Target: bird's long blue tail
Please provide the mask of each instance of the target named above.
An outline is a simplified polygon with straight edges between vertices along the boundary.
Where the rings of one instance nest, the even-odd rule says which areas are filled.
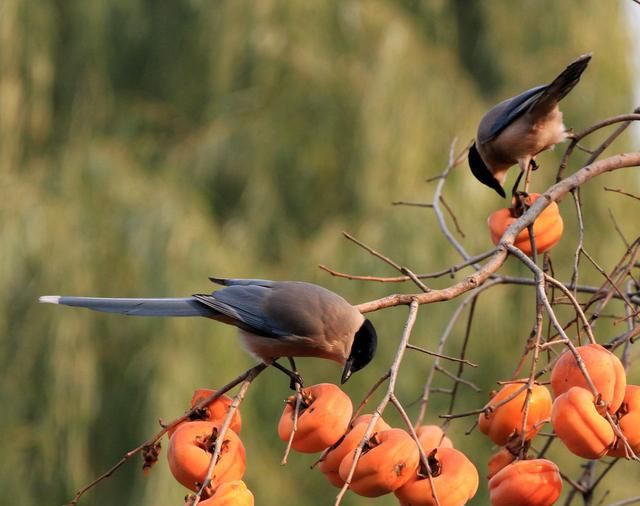
[[[219,314],[214,310],[201,303],[195,297],[177,298],[106,298],[63,296],[43,296],[39,298],[39,302],[57,304],[91,309],[96,311],[137,316],[169,316],[178,317],[201,316],[209,317]]]

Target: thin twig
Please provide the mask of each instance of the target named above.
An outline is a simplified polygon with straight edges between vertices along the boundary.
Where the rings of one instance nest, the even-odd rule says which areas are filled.
[[[370,389],[367,393],[364,398],[361,402],[358,407],[354,412],[351,421],[352,422],[358,417],[360,413],[369,401],[375,392],[390,376],[390,370],[389,370],[379,378]]]
[[[447,370],[439,365],[434,365],[435,370],[443,374],[454,381],[454,382],[463,384],[467,386],[476,392],[480,392],[482,390],[478,387],[473,382],[464,379]]]
[[[632,198],[638,200],[640,200],[640,196],[635,195],[624,191],[620,189],[616,189],[607,187],[606,186],[602,188],[606,191],[618,193]]]
[[[467,320],[464,336],[460,352],[461,360],[465,357],[470,338],[472,325],[475,313],[475,309],[477,304],[479,291],[477,291],[475,296],[472,298]],[[458,382],[454,382],[451,395],[448,409],[448,413],[452,413],[454,409],[456,398],[457,400]],[[459,378],[462,376],[464,369],[464,364],[460,363],[456,374]],[[442,426],[446,426],[450,421],[446,419]]]
[[[590,343],[595,344],[596,340],[589,322],[580,305],[567,287],[551,276],[545,273],[544,275],[544,279],[562,291],[569,300],[574,308],[578,316],[583,322],[583,327],[586,332],[589,339]]]
[[[444,354],[431,351],[421,347],[419,347],[409,343],[406,348],[421,352],[429,355],[438,357],[447,360],[456,362],[463,363],[475,368],[479,365],[468,360],[455,357]]]
[[[414,207],[429,208],[433,208],[433,204],[421,203],[417,202],[405,201],[393,201],[391,204],[394,206],[409,206]]]
[[[608,209],[608,213],[613,225],[619,236],[626,246],[627,247],[629,247],[629,243],[624,235],[624,234],[619,226],[617,221],[611,209]]]
[[[298,429],[298,420],[300,411],[302,404],[303,399],[302,398],[300,382],[296,382],[295,385],[296,392],[295,397],[295,406],[293,416],[293,424],[291,433],[288,440],[285,452],[281,460],[280,465],[286,465],[288,460],[289,453],[290,453],[295,435]]]
[[[455,214],[449,205],[445,201],[443,196],[441,194],[440,199],[440,201],[445,208],[449,214],[451,218],[454,223],[454,225],[459,234],[462,238],[465,238],[466,236],[462,230]]]
[[[575,293],[578,279],[580,256],[583,249],[584,241],[584,224],[583,220],[580,187],[578,187],[571,192],[574,202],[578,223],[578,242],[574,256],[573,270],[571,278],[570,287]]]
[[[619,501],[610,504],[609,506],[624,506],[637,503],[640,503],[640,496],[636,496],[636,497],[629,498]],[[640,4],[640,0],[633,0],[635,1]]]
[[[437,353],[442,353],[447,340],[463,310],[483,291],[495,286],[496,282],[491,281],[475,290],[460,303],[450,318],[448,323],[439,340]],[[427,378],[423,387],[423,392],[419,412],[415,423],[415,427],[419,427],[423,422],[427,409],[428,403],[430,398],[430,394],[433,390],[432,386],[435,376],[435,365],[439,363],[439,359],[437,357],[430,370]],[[457,390],[455,383],[453,387],[453,393]]]
[[[564,171],[567,165],[568,161],[579,141],[585,137],[604,127],[618,123],[624,123],[603,143],[604,147],[598,152],[594,159],[598,157],[607,146],[631,124],[631,122],[640,120],[640,108],[636,108],[633,114],[625,114],[612,117],[599,122],[577,133],[573,134],[572,139],[563,156],[557,172],[556,182],[562,180]],[[593,157],[597,150],[590,155]]]
[[[433,204],[433,208],[441,231],[445,237],[461,256],[466,261],[470,259],[470,256],[465,249],[453,236],[448,227],[440,206],[442,192],[449,172],[463,161],[471,143],[456,157],[454,154],[456,139],[450,145],[449,160],[448,166],[442,173],[434,191]],[[479,265],[473,264],[475,270],[479,269]]]
[[[348,239],[367,251],[374,256],[380,259],[400,272],[408,276],[425,294],[431,290],[423,284],[414,273],[407,268],[400,265],[388,257],[379,252],[344,231],[343,235]]]
[[[453,276],[457,272],[489,257],[495,253],[496,247],[479,255],[472,257],[465,261],[446,269],[426,274],[414,274],[417,279],[429,279],[438,278],[447,275]],[[330,268],[320,263],[318,267],[327,272],[333,276],[352,280],[369,281],[385,283],[392,283],[405,282],[413,279],[409,276],[402,276],[386,277],[350,274],[339,272]]]
[[[395,390],[398,372],[406,349],[406,345],[409,341],[413,327],[415,323],[419,306],[416,300],[409,304],[410,308],[401,339],[397,349],[396,354],[389,370],[389,381],[386,394],[380,402],[372,415],[364,434],[358,446],[355,451],[354,459],[344,484],[342,488],[336,497],[335,506],[339,506],[350,484],[358,462],[363,450],[364,445],[370,436],[375,424],[380,417],[390,400]],[[428,463],[424,462],[425,466]]]

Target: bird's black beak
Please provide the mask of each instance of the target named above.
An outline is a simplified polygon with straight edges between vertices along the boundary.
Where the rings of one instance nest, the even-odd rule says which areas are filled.
[[[345,363],[342,374],[341,379],[341,384],[342,384],[346,383],[351,376],[353,371],[352,372],[353,358],[349,357]]]

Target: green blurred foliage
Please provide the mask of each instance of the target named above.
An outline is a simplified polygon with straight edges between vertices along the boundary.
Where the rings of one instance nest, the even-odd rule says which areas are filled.
[[[252,363],[235,342],[233,329],[205,321],[136,319],[37,305],[37,296],[48,293],[106,296],[174,296],[207,290],[207,275],[307,280],[328,286],[356,302],[414,288],[409,285],[366,284],[332,278],[315,268],[320,262],[351,273],[389,275],[390,269],[340,237],[345,229],[416,272],[430,272],[455,264],[460,259],[443,238],[430,210],[390,207],[391,200],[430,200],[433,185],[424,181],[445,167],[452,138],[460,150],[473,135],[482,111],[498,100],[551,79],[575,56],[593,50],[595,58],[576,91],[564,101],[566,124],[579,129],[605,117],[632,110],[629,27],[619,3],[585,0],[579,4],[546,0],[474,2],[433,0],[365,1],[199,1],[101,0],[3,0],[0,9],[0,354],[2,365],[0,424],[4,440],[0,471],[0,487],[14,505],[59,504],[157,429],[156,420],[181,414],[195,388],[221,386]],[[332,504],[335,492],[318,472],[307,469],[315,457],[293,454],[286,468],[277,466],[285,446],[276,437],[276,424],[288,386],[280,374],[268,370],[251,388],[243,406],[243,437],[248,453],[247,482],[261,504]],[[458,410],[480,407],[497,379],[509,378],[533,322],[533,291],[528,287],[500,286],[483,295],[478,303],[467,356],[482,366],[466,374],[485,390],[480,395],[463,390],[455,403]],[[603,185],[639,189],[629,171],[605,176],[583,188],[587,248],[606,270],[612,267],[625,249],[608,216],[610,209],[629,239],[637,233],[637,206],[629,199],[601,191]],[[180,504],[185,491],[171,479],[164,458],[148,477],[143,477],[138,462],[129,464],[86,496],[85,504]],[[464,245],[473,255],[490,247],[484,218],[501,203],[462,166],[453,171],[444,193],[466,234]],[[377,359],[346,386],[356,403],[389,364],[406,316],[406,307],[372,315],[382,340]],[[413,417],[432,358],[409,354],[400,374],[399,395]],[[459,301],[421,308],[414,343],[433,348]],[[473,422],[464,418],[449,427],[456,445],[469,454],[483,476],[491,445],[480,434],[463,435]],[[557,276],[568,280],[578,229],[569,198],[561,206],[566,222],[566,237],[552,255]],[[633,495],[635,467],[620,462],[598,490],[611,489],[610,501]],[[300,364],[308,383],[337,380],[338,368],[325,362],[303,360]],[[569,474],[578,472],[578,462],[556,443],[550,453]],[[427,419],[433,421],[448,408],[448,399],[434,395]],[[464,318],[455,328],[446,352],[457,353],[464,333]],[[595,327],[603,339],[621,331],[607,318]],[[535,190],[553,183],[554,170],[536,173]],[[598,272],[584,264],[581,282],[600,284]],[[543,167],[556,165],[562,148],[539,157]],[[503,272],[529,275],[511,259]],[[484,480],[473,504],[487,504]],[[632,140],[624,136],[611,150],[629,149]],[[452,283],[449,278],[433,281],[434,288]],[[369,504],[350,495],[345,504]],[[376,500],[379,505],[396,503],[389,497]],[[578,152],[571,168],[587,156]]]

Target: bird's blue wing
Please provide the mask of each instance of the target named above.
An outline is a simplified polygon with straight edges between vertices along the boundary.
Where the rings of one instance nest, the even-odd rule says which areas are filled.
[[[496,137],[520,116],[528,111],[531,106],[537,102],[544,92],[548,85],[542,85],[531,89],[504,102],[499,106],[502,110],[496,118],[487,133],[486,137],[477,139],[481,143],[488,142]]]
[[[269,287],[258,284],[237,284],[230,285],[209,295],[195,293],[194,297],[200,302],[220,313],[223,316],[221,320],[253,333],[267,337],[279,338],[290,334],[264,313],[265,299],[270,295],[271,291]],[[254,280],[237,280],[241,281],[256,281]]]

